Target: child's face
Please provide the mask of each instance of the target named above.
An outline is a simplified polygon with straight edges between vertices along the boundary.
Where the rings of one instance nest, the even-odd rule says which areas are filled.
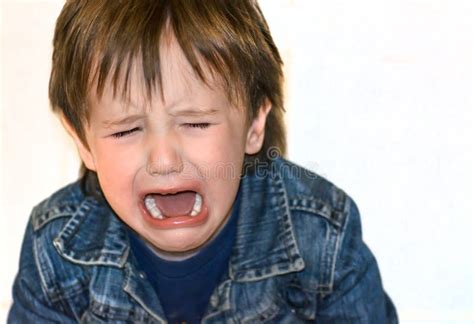
[[[238,188],[245,153],[253,154],[259,151],[263,142],[265,119],[271,107],[266,102],[251,124],[246,123],[246,113],[244,107],[233,107],[229,101],[224,90],[219,86],[208,87],[196,77],[174,40],[166,47],[162,45],[162,76],[164,96],[156,95],[147,106],[141,81],[137,74],[133,74],[131,85],[131,105],[126,106],[119,95],[114,98],[111,88],[107,86],[100,101],[95,95],[90,98],[90,123],[86,127],[86,136],[90,150],[85,148],[70,127],[66,125],[76,141],[81,157],[88,168],[97,172],[100,184],[107,201],[120,218],[149,242],[159,249],[170,252],[187,251],[200,247],[218,231],[230,213]],[[159,207],[161,198],[153,199],[160,193],[172,193],[184,191],[198,192],[202,198],[202,207],[197,216],[166,217],[162,220],[151,216],[153,207],[146,207],[145,200],[152,201]],[[186,199],[181,197],[179,201],[189,209],[189,201],[195,203],[195,196],[192,192]],[[114,138],[114,134],[124,135]],[[120,120],[126,121],[115,125]]]

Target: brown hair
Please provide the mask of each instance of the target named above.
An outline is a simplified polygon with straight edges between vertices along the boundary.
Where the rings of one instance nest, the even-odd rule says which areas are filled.
[[[141,62],[142,76],[149,96],[158,87],[162,92],[159,45],[164,32],[169,29],[174,35],[195,73],[206,83],[201,62],[222,80],[225,89],[231,99],[240,98],[247,108],[248,120],[252,120],[261,104],[268,99],[273,105],[267,119],[264,144],[260,153],[246,159],[266,160],[268,150],[274,146],[283,156],[286,151],[286,140],[284,120],[282,60],[273,41],[267,24],[256,1],[250,0],[94,0],[67,0],[57,20],[53,44],[54,48],[49,89],[49,95],[53,111],[63,114],[87,148],[84,125],[89,121],[87,97],[94,79],[97,87],[97,95],[102,95],[107,78],[111,79],[116,94],[120,76],[125,75],[121,89],[124,96],[129,88],[131,68],[134,60]]]

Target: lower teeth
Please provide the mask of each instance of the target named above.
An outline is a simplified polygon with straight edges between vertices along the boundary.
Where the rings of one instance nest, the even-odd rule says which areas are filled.
[[[145,205],[147,210],[151,215],[153,218],[158,219],[164,219],[164,217],[161,212],[156,205],[155,201],[154,201],[153,197],[149,196],[146,196],[145,201]]]
[[[195,203],[194,203],[192,211],[190,215],[193,217],[197,215],[201,211],[202,205],[202,198],[197,192],[195,198]]]
[[[153,218],[158,219],[164,219],[166,215],[164,216],[156,204],[156,203],[154,199],[151,195],[147,195],[144,200],[145,206],[147,210]],[[202,198],[200,194],[196,192],[195,196],[195,200],[192,211],[189,215],[189,216],[193,217],[197,216],[200,212],[202,208]]]

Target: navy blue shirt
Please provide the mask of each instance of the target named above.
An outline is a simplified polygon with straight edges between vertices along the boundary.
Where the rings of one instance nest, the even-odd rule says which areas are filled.
[[[228,263],[234,243],[236,234],[238,213],[238,193],[229,219],[217,236],[200,250],[196,255],[182,261],[171,261],[160,258],[137,234],[130,230],[129,233],[131,248],[138,262],[139,267],[147,276],[158,296],[169,323],[199,323],[205,311],[212,293],[222,276],[228,269]]]

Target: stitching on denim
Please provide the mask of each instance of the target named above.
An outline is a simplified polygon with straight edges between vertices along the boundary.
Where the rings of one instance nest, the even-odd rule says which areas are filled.
[[[124,249],[113,253],[102,250],[94,250],[87,254],[82,255],[80,258],[75,254],[73,250],[65,248],[65,244],[70,241],[70,240],[78,230],[87,215],[93,208],[99,206],[95,199],[88,197],[81,204],[77,209],[76,212],[63,228],[53,242],[54,245],[61,256],[74,263],[84,265],[109,265],[122,267],[125,263],[129,253],[129,249],[124,245]]]
[[[125,276],[123,288],[125,292],[127,292],[152,318],[156,320],[160,323],[165,324],[166,322],[152,311],[143,301],[141,298],[137,298],[137,297],[130,288],[130,284],[132,281],[132,276],[133,272],[132,267],[128,262],[125,266]]]
[[[304,262],[301,257],[301,255],[296,242],[297,242],[294,233],[294,229],[293,231],[294,226],[291,220],[291,214],[290,212],[288,195],[284,186],[283,181],[280,174],[276,173],[275,181],[279,184],[282,194],[285,198],[283,202],[284,209],[285,207],[285,212],[283,216],[284,221],[289,225],[288,229],[285,229],[284,234],[285,232],[285,239],[289,241],[287,244],[289,255],[290,261],[295,263],[294,271],[301,270],[304,266]]]
[[[44,210],[38,207],[34,207],[32,214],[32,223],[34,232],[36,232],[44,226],[50,222],[58,218],[63,217],[70,217],[75,211],[74,205],[61,205],[52,207]]]
[[[302,211],[311,213],[324,218],[339,228],[341,227],[341,218],[340,216],[341,212],[336,209],[332,208],[329,204],[319,199],[305,196],[297,196],[289,198],[290,206],[290,210],[297,211]]]
[[[345,206],[342,220],[344,221],[343,228],[336,232],[336,240],[334,246],[334,251],[332,257],[332,262],[329,275],[329,284],[327,285],[328,291],[323,293],[321,297],[324,297],[325,294],[332,293],[336,268],[336,263],[341,247],[341,243],[344,238],[347,226],[349,219],[348,219],[350,204],[350,200],[347,195],[342,196],[342,198],[345,198]]]
[[[57,290],[51,289],[54,291],[50,293],[49,281],[55,282],[51,280],[48,280],[49,274],[48,275],[49,270],[44,268],[40,260],[38,244],[39,244],[38,239],[34,238],[32,244],[33,242],[33,254],[36,266],[40,279],[40,285],[43,291],[44,295],[48,298],[51,303],[54,303],[58,301],[59,297]]]
[[[230,290],[232,286],[230,279],[227,279],[221,283],[210,297],[210,304],[212,308],[208,314],[204,314],[204,317],[202,318],[202,322],[207,322],[205,321],[212,319],[210,318],[216,317],[230,310],[231,309],[230,296]]]
[[[285,261],[276,263],[274,261],[269,265],[255,269],[250,268],[244,269],[236,269],[238,264],[234,260],[229,268],[229,276],[237,281],[253,281],[301,270],[304,268],[304,261],[301,257],[293,231],[293,227],[290,210],[288,204],[288,196],[281,176],[278,172],[278,167],[272,164],[267,181],[269,181],[269,189],[275,198],[271,200],[270,210],[274,211],[278,208],[282,214],[280,219],[285,225],[281,231],[282,242],[279,249],[274,250],[275,253],[283,253],[288,258]],[[278,227],[283,226],[279,223]]]

